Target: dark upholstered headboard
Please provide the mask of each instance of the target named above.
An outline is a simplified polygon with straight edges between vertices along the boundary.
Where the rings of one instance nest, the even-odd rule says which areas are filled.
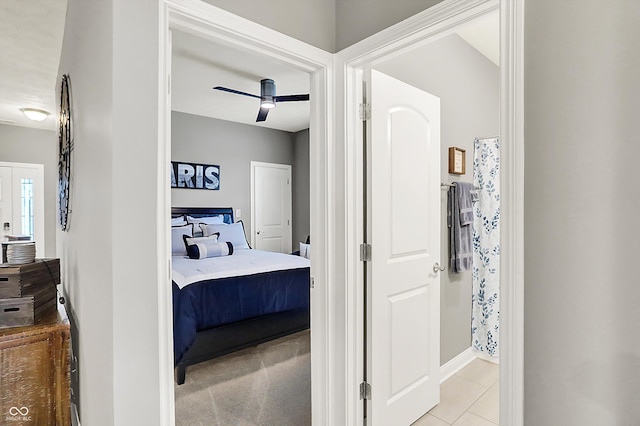
[[[205,217],[222,215],[224,218],[224,222],[230,224],[234,223],[233,209],[230,207],[171,207],[171,217],[173,218],[181,216],[188,215],[192,217]]]

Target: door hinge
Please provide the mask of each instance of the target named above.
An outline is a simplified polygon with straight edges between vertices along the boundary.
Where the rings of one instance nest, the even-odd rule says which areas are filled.
[[[310,280],[310,288],[313,289],[315,288],[315,282],[314,277],[311,277]]]
[[[371,400],[371,385],[369,384],[365,381],[360,384],[360,400]]]
[[[370,104],[366,103],[361,103],[359,106],[359,114],[360,120],[365,121],[369,120],[371,115],[371,108]]]
[[[366,262],[367,261],[371,261],[371,256],[372,248],[370,244],[366,243],[362,243],[360,246],[360,261]]]

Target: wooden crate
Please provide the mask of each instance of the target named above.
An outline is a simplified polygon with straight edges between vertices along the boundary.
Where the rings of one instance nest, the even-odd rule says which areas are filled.
[[[59,259],[36,259],[36,261],[28,264],[0,264],[0,299],[19,298],[24,298],[30,296],[33,298],[33,308],[35,320],[54,310],[56,306],[56,287],[60,282],[60,274]]]
[[[31,295],[27,297],[3,299],[0,299],[0,328],[27,326],[34,324],[34,299]]]

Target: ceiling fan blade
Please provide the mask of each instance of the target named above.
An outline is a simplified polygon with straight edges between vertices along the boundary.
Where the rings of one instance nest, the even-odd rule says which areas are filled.
[[[213,87],[213,89],[227,92],[242,95],[260,99],[260,96],[240,91],[220,86],[215,86],[217,87]]]
[[[309,94],[301,94],[297,95],[291,95],[275,96],[275,98],[276,102],[280,102],[299,101],[308,101],[309,99]]]
[[[267,115],[269,111],[269,109],[265,108],[260,108],[256,121],[257,122],[261,122],[266,120]]]

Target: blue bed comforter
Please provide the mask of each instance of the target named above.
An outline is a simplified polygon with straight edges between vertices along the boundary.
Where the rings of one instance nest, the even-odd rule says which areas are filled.
[[[222,278],[194,283],[181,289],[173,282],[174,346],[174,360],[176,365],[192,344],[198,331],[268,314],[303,308],[309,309],[309,268],[298,268],[236,277]]]

